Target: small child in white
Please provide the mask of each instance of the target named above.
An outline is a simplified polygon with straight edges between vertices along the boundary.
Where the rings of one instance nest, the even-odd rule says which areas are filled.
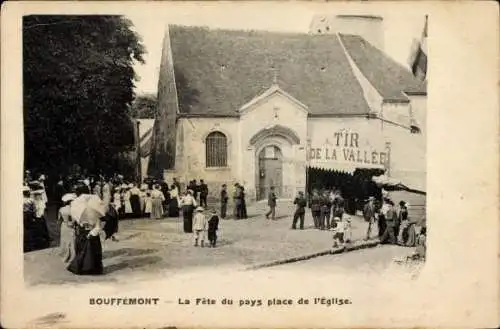
[[[345,235],[347,228],[347,223],[346,221],[339,217],[335,217],[334,221],[336,224],[334,231],[333,239],[334,241],[333,247],[336,248],[340,246],[343,247],[345,242]]]
[[[208,221],[204,213],[203,214],[204,209],[201,207],[197,207],[196,210],[196,214],[194,215],[193,222],[193,230],[195,242],[194,245],[195,247],[198,246],[198,241],[200,241],[200,247],[204,247],[205,232],[207,231]]]

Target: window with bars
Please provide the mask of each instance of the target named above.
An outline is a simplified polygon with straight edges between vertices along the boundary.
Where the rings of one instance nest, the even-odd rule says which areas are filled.
[[[212,132],[207,136],[206,141],[206,167],[227,167],[227,138],[223,133],[219,132]]]

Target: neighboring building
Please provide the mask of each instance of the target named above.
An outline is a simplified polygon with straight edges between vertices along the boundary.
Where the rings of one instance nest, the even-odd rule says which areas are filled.
[[[411,72],[390,58],[359,35],[347,34],[307,34],[209,29],[198,27],[169,26],[165,35],[158,93],[159,111],[155,124],[150,172],[162,172],[165,179],[171,181],[174,176],[183,182],[195,179],[205,179],[212,193],[218,193],[221,184],[243,183],[250,199],[264,199],[269,187],[274,184],[281,198],[292,198],[298,190],[305,190],[315,179],[308,168],[335,171],[338,175],[376,169],[403,180],[406,185],[414,189],[425,191],[426,85],[414,77]]]

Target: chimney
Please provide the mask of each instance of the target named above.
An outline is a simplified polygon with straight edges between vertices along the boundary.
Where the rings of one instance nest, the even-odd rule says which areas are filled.
[[[374,46],[383,51],[384,49],[384,34],[383,19],[381,16],[365,15],[318,15],[313,17],[310,27],[310,34],[332,34],[339,33],[344,34],[359,35]]]

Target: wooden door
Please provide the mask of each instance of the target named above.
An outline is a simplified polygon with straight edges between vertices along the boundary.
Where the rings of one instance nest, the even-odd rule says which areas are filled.
[[[271,186],[274,186],[276,195],[281,197],[283,181],[282,155],[281,150],[276,146],[270,146],[265,148],[259,153],[258,162],[258,185],[257,189],[258,193],[258,199],[262,200],[267,198]]]

